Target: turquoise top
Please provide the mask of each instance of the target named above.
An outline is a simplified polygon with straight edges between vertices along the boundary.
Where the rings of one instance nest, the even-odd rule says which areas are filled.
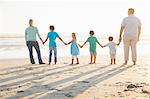
[[[31,26],[33,27],[30,27],[26,28],[25,33],[25,40],[28,41],[36,41],[36,33],[40,39],[41,38],[38,31],[37,27]]]
[[[55,47],[56,47],[56,38],[60,36],[56,33],[58,32],[50,32],[48,33],[49,43],[49,47],[52,47],[50,46]]]
[[[95,51],[96,49],[96,42],[98,42],[97,38],[93,36],[92,36],[88,38],[87,41],[88,42],[89,42],[90,47],[90,51]]]

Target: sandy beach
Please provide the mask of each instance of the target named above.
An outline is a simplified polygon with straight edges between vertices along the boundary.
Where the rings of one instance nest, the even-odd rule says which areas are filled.
[[[85,56],[79,57],[80,61],[80,65],[69,65],[71,61],[71,57],[65,57],[59,58],[57,65],[39,65],[37,64],[33,65],[29,64],[28,59],[14,59],[0,60],[0,98],[3,99],[150,99],[150,59],[147,55],[146,56],[138,59],[138,65],[132,65],[131,61],[127,66],[122,65],[123,61],[123,56],[119,55],[117,57],[117,65],[109,65],[109,56],[105,55],[99,55],[97,59],[97,64],[88,64],[89,60],[89,56]],[[44,59],[46,63],[48,59]]]

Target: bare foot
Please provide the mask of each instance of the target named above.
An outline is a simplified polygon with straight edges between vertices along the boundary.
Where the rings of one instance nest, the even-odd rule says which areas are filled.
[[[133,61],[133,65],[136,65],[136,61]]]
[[[126,61],[124,64],[123,62],[123,65],[127,65]]]
[[[126,60],[124,64],[123,62],[123,65],[127,65],[127,61]]]

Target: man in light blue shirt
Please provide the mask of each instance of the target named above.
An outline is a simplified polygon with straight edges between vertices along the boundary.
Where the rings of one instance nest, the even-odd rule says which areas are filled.
[[[61,38],[57,33],[58,32],[54,32],[54,26],[51,25],[50,28],[50,33],[49,31],[46,39],[43,43],[44,44],[49,38],[49,48],[50,52],[49,57],[49,64],[51,64],[51,61],[52,57],[51,59],[52,55],[52,51],[54,51],[54,59],[55,57],[54,61],[56,65],[57,61],[57,50],[56,41],[55,43],[56,38],[58,38],[65,44],[67,43],[64,43],[64,42]]]
[[[35,63],[33,56],[33,49],[32,48],[34,47],[36,51],[38,56],[39,64],[46,64],[44,63],[43,62],[41,56],[39,45],[36,39],[36,35],[38,35],[38,36],[42,42],[43,42],[39,34],[37,27],[34,27],[33,25],[33,21],[31,18],[29,21],[29,26],[30,27],[26,28],[25,33],[25,38],[28,49],[29,49],[30,61],[32,64],[36,64]]]

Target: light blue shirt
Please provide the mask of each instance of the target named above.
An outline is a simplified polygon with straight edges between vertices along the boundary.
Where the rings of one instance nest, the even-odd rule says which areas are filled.
[[[38,31],[37,27],[31,26],[33,27],[29,26],[31,27],[26,28],[25,33],[25,40],[28,41],[36,41],[36,33],[40,39],[41,38]]]
[[[48,33],[49,43],[49,47],[52,47],[50,46],[55,47],[56,47],[56,42],[55,41],[57,37],[58,37],[60,36],[56,33],[58,32],[50,32]]]

